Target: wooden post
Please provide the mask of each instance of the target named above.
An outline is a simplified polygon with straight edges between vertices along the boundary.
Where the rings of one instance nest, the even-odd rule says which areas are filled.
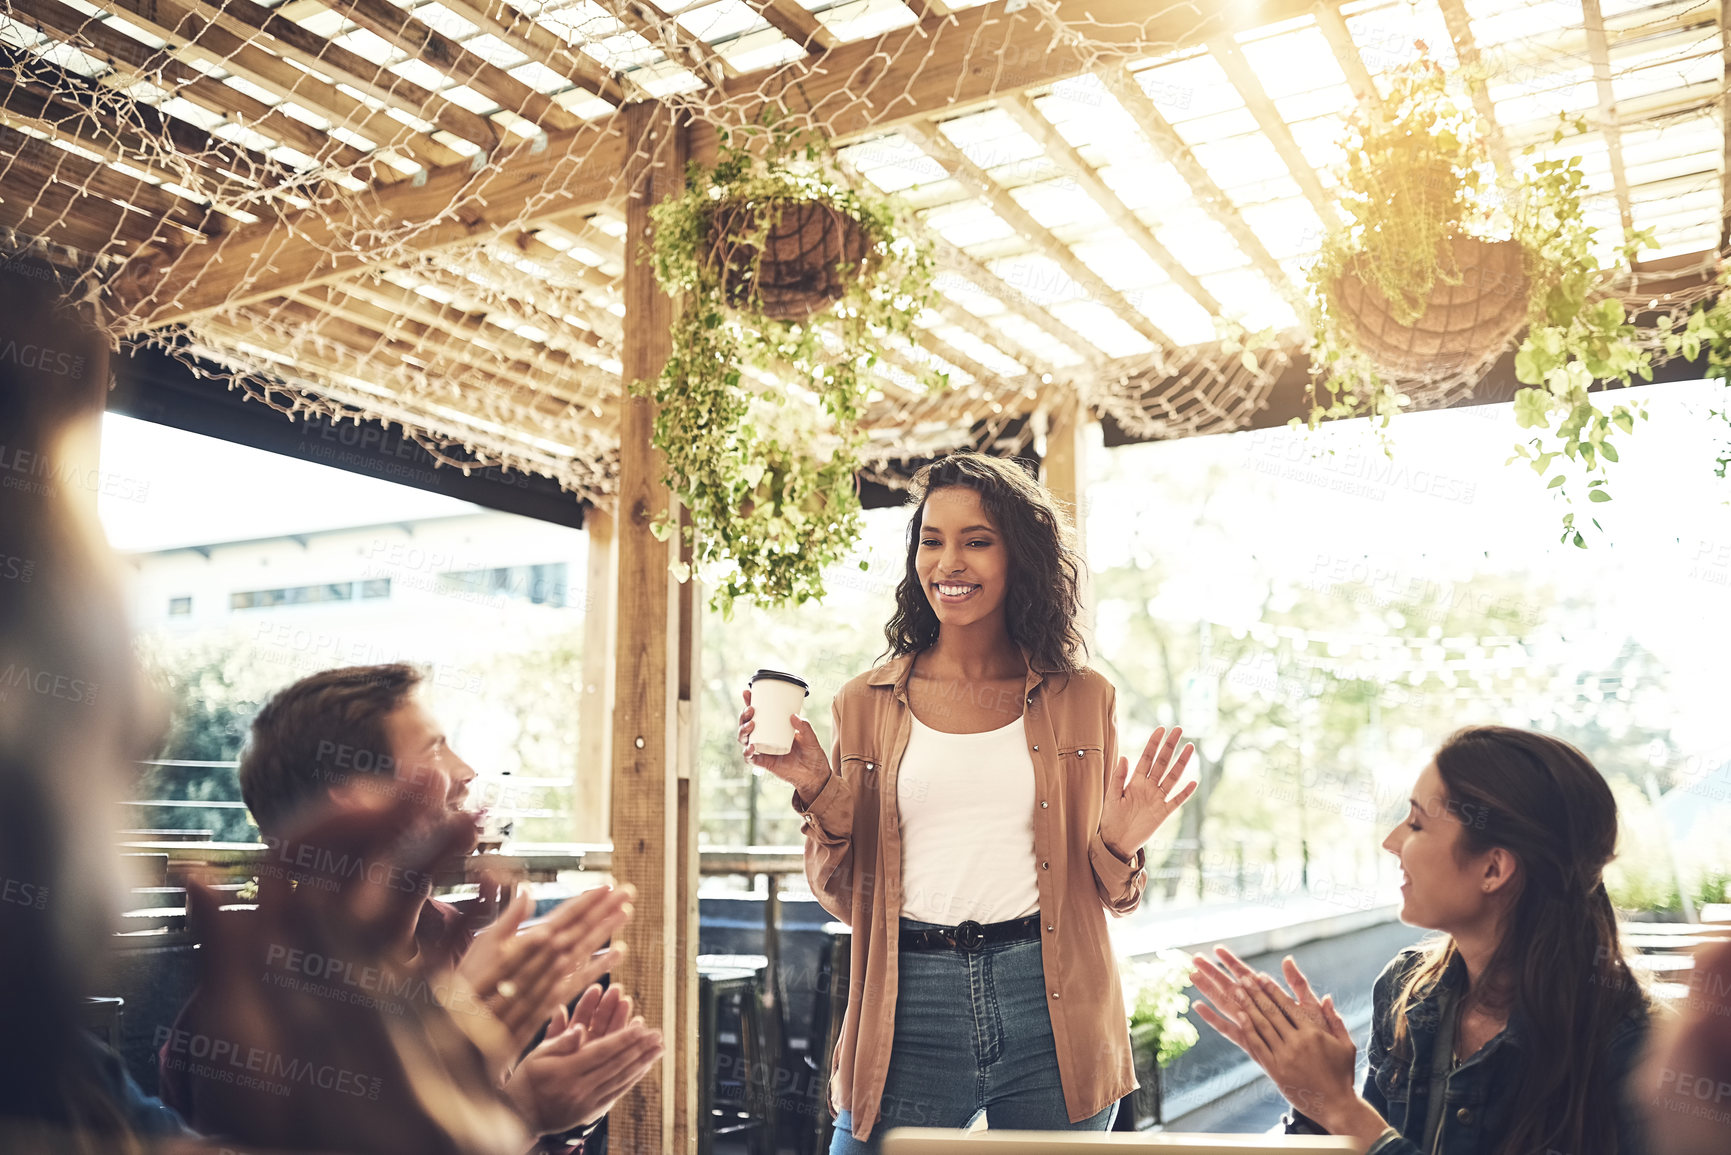
[[[673,498],[662,482],[662,457],[650,447],[655,406],[649,398],[630,394],[622,411],[620,484],[616,532],[618,554],[616,678],[613,735],[611,818],[614,877],[637,887],[636,913],[623,934],[628,954],[616,976],[650,1026],[661,1030],[669,1046],[665,1057],[610,1113],[610,1148],[625,1152],[675,1152],[695,1134],[691,1111],[696,1036],[681,1017],[680,986],[695,982],[695,962],[679,956],[695,947],[694,936],[680,933],[693,885],[681,875],[682,846],[678,765],[678,699],[681,659],[692,652],[681,644],[682,587],[671,575],[675,544],[656,540],[650,524],[669,513]],[[647,258],[651,234],[649,207],[682,188],[686,149],[685,131],[671,110],[651,101],[625,107],[629,147],[624,285],[625,317],[622,374],[626,382],[654,380],[669,354],[673,304],[656,285]]]
[[[1086,515],[1087,439],[1090,416],[1074,394],[1068,394],[1048,412],[1046,420],[1045,448],[1043,456],[1043,482],[1074,522],[1078,547],[1086,558]],[[1091,649],[1093,645],[1094,602],[1091,574],[1084,566],[1082,630]]]
[[[605,842],[609,837],[611,769],[611,727],[614,693],[614,660],[617,616],[613,613],[613,587],[616,581],[613,516],[592,507],[585,515],[584,526],[588,536],[587,578],[584,593],[585,617],[581,699],[579,703],[579,752],[573,775],[571,838],[578,843]]]
[[[701,628],[704,591],[695,574],[678,588],[680,622],[677,671],[677,804],[678,870],[675,1024],[670,1036],[675,1054],[674,1150],[682,1155],[696,1155],[699,1129],[698,993],[696,963],[700,938],[698,892],[700,877],[697,752],[700,743],[699,696],[694,690],[701,685]],[[682,544],[679,557],[688,566],[693,562],[693,551]],[[689,525],[689,513],[681,510],[682,525]]]

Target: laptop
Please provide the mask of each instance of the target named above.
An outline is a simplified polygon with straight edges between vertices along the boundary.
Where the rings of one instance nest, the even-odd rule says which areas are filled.
[[[1163,1132],[985,1131],[965,1133],[951,1129],[897,1128],[886,1133],[882,1155],[1098,1155],[1110,1151],[1159,1152],[1163,1155],[1286,1155],[1293,1152],[1342,1153],[1357,1152],[1357,1145],[1349,1138],[1328,1136],[1238,1135]]]

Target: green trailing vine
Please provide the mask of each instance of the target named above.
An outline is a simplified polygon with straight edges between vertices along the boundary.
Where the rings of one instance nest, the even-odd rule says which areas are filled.
[[[1571,506],[1575,497],[1568,483],[1584,477],[1587,502],[1609,502],[1605,465],[1618,461],[1617,441],[1647,415],[1640,404],[1601,404],[1593,385],[1651,380],[1654,349],[1693,357],[1701,347],[1725,355],[1714,376],[1731,372],[1731,310],[1697,309],[1682,329],[1663,319],[1657,333],[1642,330],[1609,290],[1620,264],[1601,265],[1596,237],[1583,212],[1585,181],[1580,157],[1533,161],[1531,146],[1505,197],[1492,178],[1479,117],[1451,93],[1449,73],[1423,57],[1392,76],[1390,90],[1380,107],[1359,110],[1349,121],[1340,201],[1346,222],[1328,236],[1308,278],[1313,309],[1310,428],[1335,418],[1371,416],[1382,430],[1411,400],[1353,339],[1334,294],[1348,272],[1382,292],[1396,321],[1412,323],[1438,285],[1463,283],[1446,242],[1457,235],[1519,242],[1526,285],[1526,333],[1516,352],[1515,421],[1532,435],[1514,451]],[[1642,230],[1613,252],[1624,265],[1656,241]],[[1562,541],[1586,546],[1572,509],[1563,516]],[[1580,118],[1565,119],[1553,135],[1552,145],[1588,128]]]
[[[632,386],[658,403],[652,441],[666,461],[666,481],[690,515],[684,530],[696,572],[714,585],[713,604],[726,613],[741,596],[772,604],[823,597],[823,571],[853,551],[862,522],[854,478],[863,437],[857,425],[874,389],[869,373],[890,337],[914,338],[914,318],[934,299],[932,254],[900,234],[892,203],[852,188],[825,145],[767,122],[723,135],[714,167],[689,166],[683,192],[651,209],[654,233],[651,261],[659,285],[679,302],[670,355],[659,378]],[[842,294],[805,319],[779,319],[766,313],[760,273],[764,239],[787,214],[811,203],[826,205],[857,226],[861,259],[836,262]],[[664,541],[676,527],[664,518],[653,528]],[[944,389],[948,381],[933,373],[925,382],[929,389]],[[719,244],[735,255],[731,265],[715,256]],[[740,251],[756,254],[744,270],[737,264]]]

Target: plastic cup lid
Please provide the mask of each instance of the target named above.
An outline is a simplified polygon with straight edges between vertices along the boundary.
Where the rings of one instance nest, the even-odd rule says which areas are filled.
[[[766,669],[760,669],[750,678],[749,683],[754,683],[759,680],[778,680],[797,685],[809,695],[809,684],[799,677],[783,672]]]

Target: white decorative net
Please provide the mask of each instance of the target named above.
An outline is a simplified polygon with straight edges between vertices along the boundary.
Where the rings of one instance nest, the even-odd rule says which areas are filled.
[[[969,6],[898,0],[372,0],[0,0],[0,243],[74,269],[118,345],[162,348],[286,414],[383,418],[448,460],[544,473],[587,500],[607,499],[617,454],[627,160],[621,103],[659,99],[689,117],[693,155],[712,156],[716,128],[752,123],[766,106],[834,143],[858,178],[906,198],[909,227],[937,244],[943,304],[922,316],[920,349],[890,349],[871,413],[868,467],[999,436],[1024,416],[1074,395],[1136,436],[1173,437],[1245,426],[1290,359],[1266,353],[1252,369],[1213,342],[1212,319],[1228,315],[1293,334],[1302,310],[1303,261],[1329,222],[1331,140],[1365,82],[1424,34],[1445,63],[1493,18],[1540,6],[1381,3],[1260,5],[1255,29],[1211,5],[1013,0]],[[1718,29],[1661,5],[1616,19],[1672,38],[1676,76],[1650,87],[1641,123],[1593,142],[1673,142],[1675,155],[1718,154],[1720,89]],[[1581,21],[1560,9],[1531,33],[1471,52],[1494,82],[1539,74],[1569,85],[1580,54],[1529,47]],[[1672,250],[1715,247],[1717,199],[1666,234]],[[916,373],[935,359],[957,388],[925,397]],[[1672,193],[1718,187],[1716,158]],[[1470,373],[1426,387],[1440,397],[1471,387]],[[1605,179],[1601,199],[1629,207],[1629,188]]]

